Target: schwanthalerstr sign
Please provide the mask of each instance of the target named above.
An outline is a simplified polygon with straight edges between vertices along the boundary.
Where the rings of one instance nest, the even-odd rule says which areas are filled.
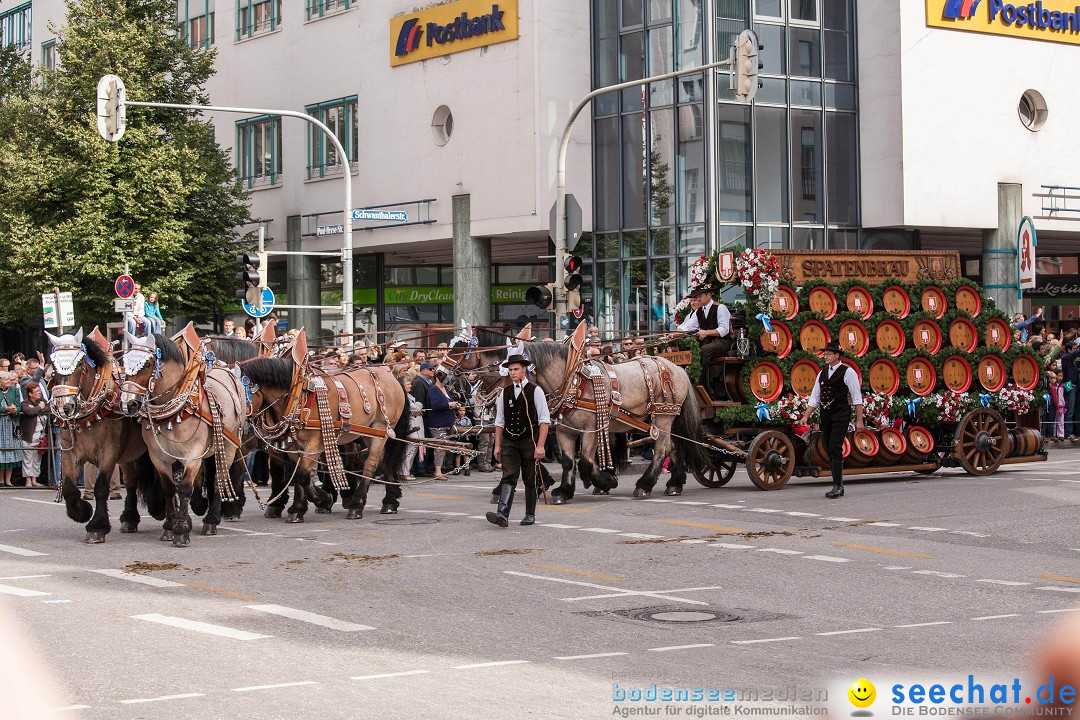
[[[930,27],[1004,36],[1021,39],[1031,39],[1070,44],[1080,44],[1080,8],[1074,0],[1042,0],[1026,3],[1014,3],[1003,0],[926,0],[926,24]]]

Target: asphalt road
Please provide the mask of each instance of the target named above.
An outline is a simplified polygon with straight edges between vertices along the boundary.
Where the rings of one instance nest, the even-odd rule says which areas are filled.
[[[943,683],[972,674],[989,685],[1029,677],[1037,646],[1080,609],[1080,451],[1060,450],[1046,463],[1010,466],[992,477],[973,478],[956,471],[851,479],[844,499],[826,500],[827,481],[795,480],[779,492],[754,489],[741,468],[727,487],[710,491],[691,481],[682,497],[649,499],[632,499],[633,475],[607,498],[581,494],[569,506],[540,506],[537,526],[522,529],[523,497],[518,493],[510,529],[500,529],[483,521],[493,474],[407,488],[400,514],[347,522],[340,508],[297,525],[263,518],[251,497],[243,518],[181,550],[160,541],[157,523],[146,517],[137,535],[119,534],[120,502],[112,502],[114,529],[103,545],[85,545],[83,532],[46,491],[8,490],[0,494],[0,628],[7,660],[0,660],[0,695],[35,700],[34,678],[53,691],[45,716],[126,719],[184,715],[211,718],[589,718],[651,713],[694,718],[764,707],[775,717],[795,717],[799,707],[846,718],[852,710],[845,689],[863,676],[878,685],[877,717],[889,716],[888,687],[914,679]],[[705,691],[703,702],[635,702],[633,694],[667,688]]]

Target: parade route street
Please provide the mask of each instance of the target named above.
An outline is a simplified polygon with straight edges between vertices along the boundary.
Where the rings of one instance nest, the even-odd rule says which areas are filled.
[[[958,470],[850,479],[843,499],[827,501],[825,480],[795,479],[780,492],[759,492],[741,467],[725,489],[705,489],[691,479],[681,497],[663,497],[663,480],[649,500],[630,498],[637,472],[625,475],[610,497],[594,496],[581,489],[571,505],[539,507],[536,527],[519,527],[524,503],[519,491],[507,530],[483,520],[495,475],[480,474],[407,488],[398,515],[378,515],[379,490],[361,521],[347,521],[339,505],[331,515],[309,514],[302,525],[264,519],[250,492],[243,518],[204,538],[197,519],[190,548],[159,542],[160,524],[145,516],[136,535],[119,534],[120,501],[111,503],[113,530],[103,545],[85,545],[83,528],[69,520],[51,492],[16,489],[0,492],[0,614],[27,636],[63,697],[55,717],[127,718],[604,718],[619,712],[618,691],[651,686],[752,689],[844,687],[857,679],[911,674],[1022,676],[1032,671],[1032,653],[1048,634],[1080,608],[1080,450],[1052,451],[1048,462],[1006,466],[995,475],[975,479]],[[683,717],[695,704],[679,703]],[[877,717],[889,715],[879,699]]]

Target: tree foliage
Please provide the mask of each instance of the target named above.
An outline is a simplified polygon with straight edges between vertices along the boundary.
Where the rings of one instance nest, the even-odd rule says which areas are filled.
[[[128,263],[132,276],[159,293],[165,314],[199,316],[230,300],[234,252],[242,241],[235,228],[250,219],[246,193],[236,179],[228,154],[216,145],[212,126],[194,112],[157,108],[127,107],[127,132],[119,143],[106,142],[97,133],[96,84],[101,75],[112,73],[124,79],[128,100],[206,105],[205,83],[212,76],[215,52],[189,48],[175,30],[175,0],[68,0],[65,27],[56,30],[57,71],[35,69],[32,81],[27,62],[0,55],[0,84],[0,234],[9,253],[0,266],[0,322],[15,323],[40,313],[40,294],[56,287],[73,291],[80,324],[114,320],[112,283]]]

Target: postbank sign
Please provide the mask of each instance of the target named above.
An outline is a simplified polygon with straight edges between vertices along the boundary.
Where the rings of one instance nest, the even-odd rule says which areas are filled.
[[[1019,0],[926,0],[926,25],[932,27],[1004,36],[1021,39],[1031,39],[1070,44],[1080,44],[1080,7],[1075,0],[1038,0],[1031,2]]]
[[[517,39],[519,35],[518,0],[458,0],[398,16],[390,20],[390,66],[396,66]]]

